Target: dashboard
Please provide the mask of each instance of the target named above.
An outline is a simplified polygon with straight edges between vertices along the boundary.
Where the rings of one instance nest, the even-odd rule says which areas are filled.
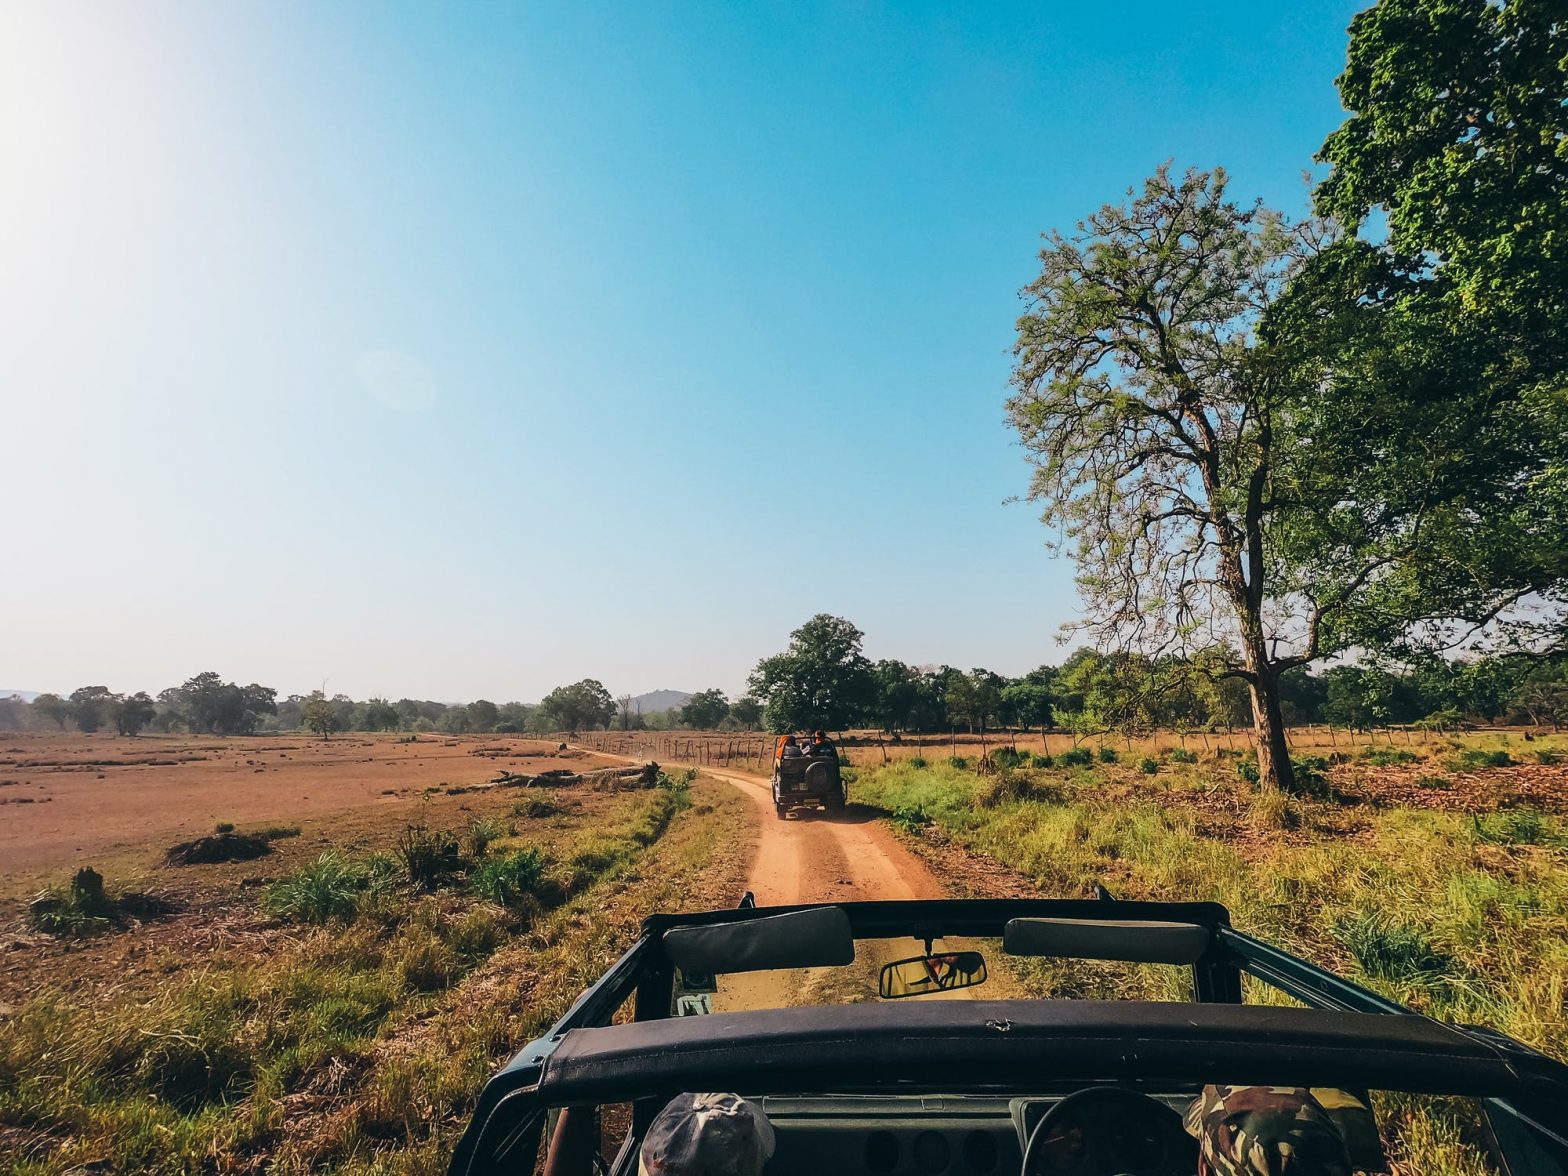
[[[1029,1135],[1062,1097],[910,1096],[869,1095],[824,1097],[766,1097],[760,1100],[776,1134],[777,1151],[765,1169],[769,1176],[800,1173],[809,1176],[1017,1176]],[[1118,1098],[1080,1097],[1069,1100],[1035,1143],[1028,1176],[1192,1176],[1197,1166],[1197,1144],[1182,1130],[1180,1117],[1193,1093],[1162,1093],[1150,1097],[1117,1090]]]

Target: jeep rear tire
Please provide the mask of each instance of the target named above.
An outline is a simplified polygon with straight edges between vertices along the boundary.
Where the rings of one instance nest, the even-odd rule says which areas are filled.
[[[788,809],[786,805],[776,803],[775,807],[776,819],[785,821]]]

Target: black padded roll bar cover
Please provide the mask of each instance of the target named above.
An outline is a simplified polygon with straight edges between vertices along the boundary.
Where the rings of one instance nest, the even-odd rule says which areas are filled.
[[[778,969],[847,965],[855,960],[855,945],[848,915],[839,907],[823,907],[709,926],[676,927],[664,933],[663,944],[667,957],[685,973],[707,975]]]
[[[1016,918],[1005,923],[1003,945],[1008,954],[1186,965],[1196,962],[1210,946],[1211,931],[1197,924],[1146,920],[1095,920],[1040,918]]]

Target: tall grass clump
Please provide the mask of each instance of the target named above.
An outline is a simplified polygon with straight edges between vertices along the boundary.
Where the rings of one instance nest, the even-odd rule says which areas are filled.
[[[1365,973],[1376,978],[1396,982],[1413,982],[1427,986],[1436,982],[1453,971],[1454,959],[1436,949],[1424,933],[1409,925],[1391,921],[1383,914],[1363,911],[1338,918],[1333,925],[1333,934],[1352,954]]]
[[[410,879],[415,885],[428,890],[435,888],[462,867],[457,837],[443,830],[431,830],[421,825],[408,825],[400,835],[394,847],[394,852]]]
[[[357,914],[361,894],[371,882],[371,873],[363,864],[351,861],[330,850],[302,869],[275,882],[267,891],[265,905],[272,914],[292,921],[319,924],[338,918],[351,919]]]
[[[475,894],[500,906],[511,907],[534,895],[544,875],[546,862],[543,853],[535,846],[485,862],[470,876],[470,885]]]
[[[471,818],[462,835],[462,848],[469,858],[477,860],[484,856],[490,844],[508,835],[508,827],[499,820],[494,818],[476,816]]]

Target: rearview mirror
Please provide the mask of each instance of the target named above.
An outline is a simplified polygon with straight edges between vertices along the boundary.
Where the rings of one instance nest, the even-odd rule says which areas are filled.
[[[979,985],[987,979],[986,962],[979,952],[964,951],[911,958],[886,964],[880,971],[879,994],[885,1000],[953,990]]]

